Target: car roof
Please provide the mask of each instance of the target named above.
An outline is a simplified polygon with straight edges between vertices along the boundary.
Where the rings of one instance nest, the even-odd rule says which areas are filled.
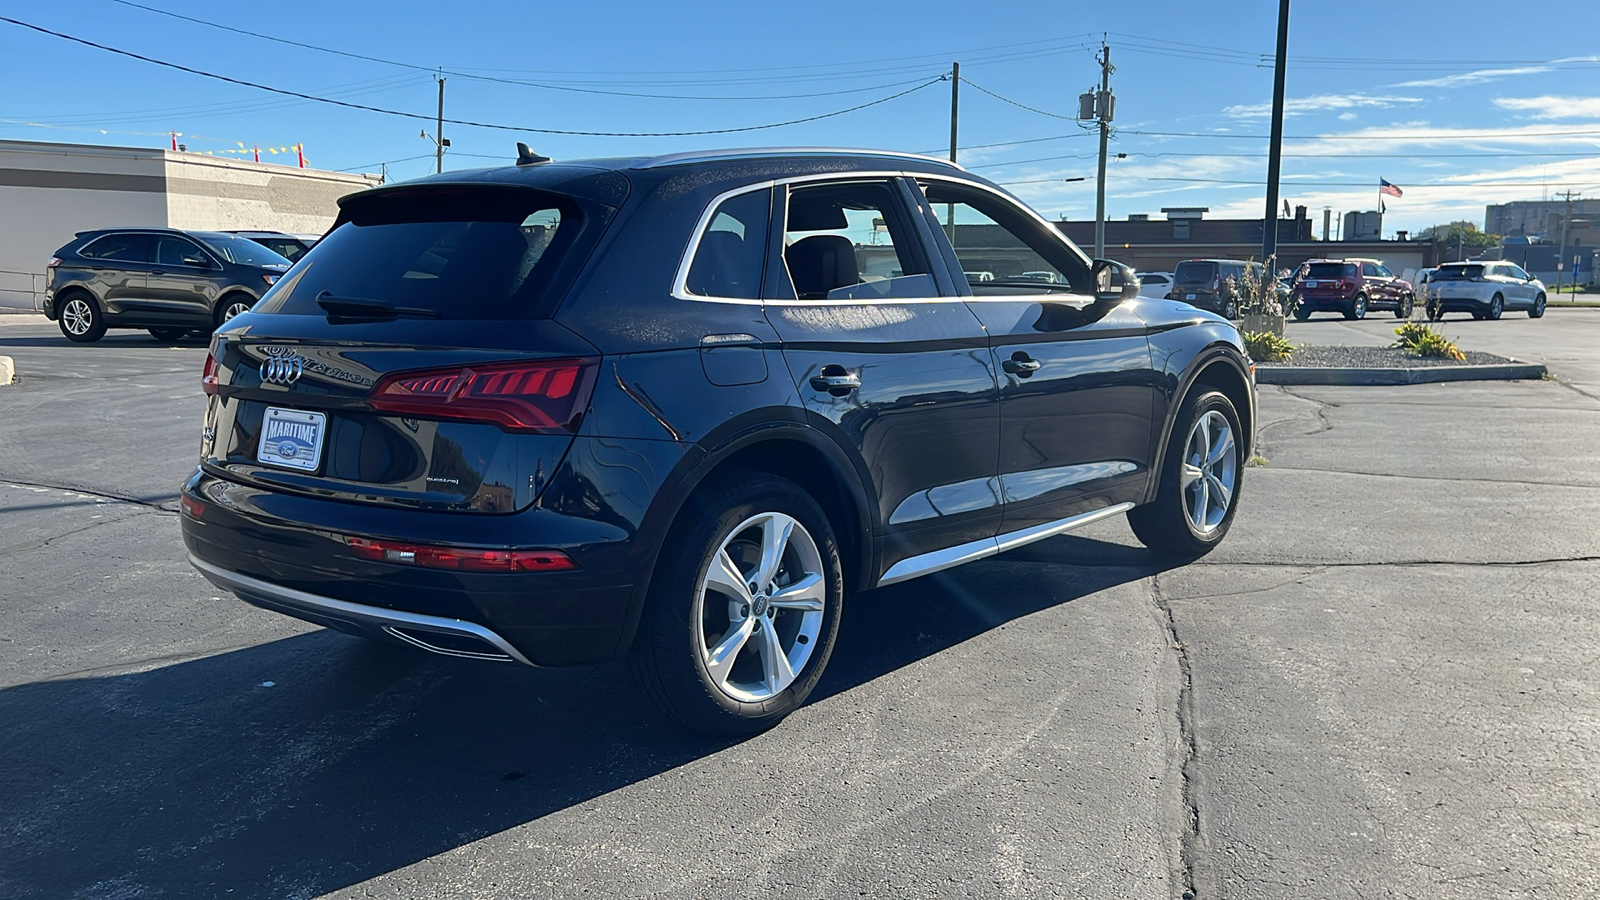
[[[294,238],[295,236],[283,232],[267,230],[233,230],[232,229],[221,232],[224,233],[233,234],[248,237],[267,237]]]

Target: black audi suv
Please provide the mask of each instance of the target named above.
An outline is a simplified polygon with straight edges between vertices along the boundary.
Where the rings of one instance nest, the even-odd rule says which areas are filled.
[[[74,342],[97,342],[109,328],[143,328],[160,341],[176,340],[193,331],[205,333],[253,305],[291,265],[288,259],[258,243],[231,233],[191,231],[162,228],[117,228],[81,232],[48,260],[43,310],[48,319],[57,321],[64,336]]]
[[[216,332],[201,381],[209,397],[198,469],[182,488],[183,534],[192,562],[208,579],[253,604],[324,625],[457,657],[559,667],[626,657],[645,690],[690,728],[741,734],[770,726],[802,703],[824,673],[847,596],[947,569],[1123,513],[1141,540],[1158,551],[1197,557],[1221,541],[1234,515],[1255,422],[1253,371],[1232,324],[1186,304],[1137,297],[1138,281],[1120,264],[1092,260],[1005,190],[952,164],[919,156],[857,151],[734,151],[551,163],[525,152],[519,165],[430,177],[344,197],[336,226],[254,307]]]

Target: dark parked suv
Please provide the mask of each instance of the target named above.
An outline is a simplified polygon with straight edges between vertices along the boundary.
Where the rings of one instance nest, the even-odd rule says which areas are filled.
[[[81,232],[48,261],[43,311],[70,341],[91,342],[99,340],[108,328],[145,328],[159,340],[177,340],[191,331],[207,332],[253,305],[289,267],[289,261],[260,244],[226,232],[192,232],[160,228],[122,228]]]
[[[1396,276],[1378,260],[1352,258],[1309,260],[1298,272],[1291,291],[1296,319],[1307,320],[1313,312],[1324,310],[1340,312],[1347,320],[1363,319],[1369,310],[1391,309],[1397,318],[1409,318],[1413,310],[1415,296],[1410,283]]]
[[[201,381],[209,397],[198,470],[182,487],[183,535],[194,566],[250,603],[322,624],[451,656],[552,666],[626,658],[643,685],[672,714],[693,728],[733,734],[770,726],[806,699],[829,661],[846,596],[962,565],[1123,512],[1141,540],[1162,552],[1198,556],[1222,540],[1235,512],[1256,416],[1252,372],[1233,325],[1166,300],[1138,299],[1132,273],[1116,263],[1092,262],[1047,222],[990,182],[936,159],[883,152],[733,152],[554,163],[526,155],[519,166],[441,175],[344,197],[337,225],[252,309],[216,332]],[[995,275],[972,284],[966,270]]]
[[[1169,298],[1217,313],[1225,318],[1234,319],[1238,317],[1243,285],[1248,271],[1258,284],[1264,280],[1264,266],[1260,263],[1237,260],[1209,259],[1180,261],[1175,268]]]

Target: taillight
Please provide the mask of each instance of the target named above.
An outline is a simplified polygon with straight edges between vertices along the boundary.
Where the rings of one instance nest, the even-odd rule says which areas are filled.
[[[478,572],[549,572],[574,570],[579,567],[564,553],[557,550],[508,550],[467,548],[414,544],[346,536],[345,542],[355,556],[368,560],[441,569]]]
[[[202,518],[205,508],[205,504],[185,493],[180,495],[180,507],[183,514],[191,518],[198,520]]]
[[[264,281],[268,286],[272,286],[281,278],[281,274],[263,274],[262,277]]]
[[[204,365],[202,377],[202,391],[208,395],[215,395],[219,388],[218,373],[219,367],[214,354],[208,353]]]
[[[46,267],[48,269],[52,269],[58,267],[62,261],[59,257],[52,257],[47,260]]]
[[[394,373],[381,379],[370,394],[369,403],[373,410],[424,418],[469,420],[494,423],[506,431],[529,432],[575,431],[592,392],[598,359],[566,359],[510,362]]]
[[[1214,276],[1210,284],[1209,290],[1213,292],[1220,290],[1221,281],[1220,276]]]

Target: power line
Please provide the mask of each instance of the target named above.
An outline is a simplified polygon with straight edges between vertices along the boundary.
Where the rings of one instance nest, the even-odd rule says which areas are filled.
[[[1008,98],[977,84],[966,78],[962,78],[963,82],[985,94],[1013,106],[1038,114],[1053,118],[1071,121],[1077,121],[1077,117],[1056,114],[1029,106]]]
[[[452,119],[441,120],[453,124],[507,131],[572,136],[639,137],[673,137],[739,133],[770,129],[811,122],[835,117],[864,109],[897,99],[942,81],[942,77],[935,77],[900,92],[841,110],[782,122],[730,128],[677,132],[617,132],[566,130],[517,126]],[[236,85],[341,107],[430,122],[437,121],[436,117],[316,96],[225,76],[162,60],[55,31],[0,15],[2,21],[65,40],[152,64]]]
[[[1381,135],[1365,134],[1339,135],[1285,135],[1283,139],[1316,141],[1327,140],[1405,140],[1421,142],[1470,139],[1491,140],[1515,139],[1531,137],[1584,136],[1600,135],[1600,130],[1497,133],[1446,133],[1434,134],[1422,133]],[[1238,139],[1268,139],[1270,135],[1234,133],[1192,133],[1145,131],[1123,129],[1118,133],[1143,136]]]

